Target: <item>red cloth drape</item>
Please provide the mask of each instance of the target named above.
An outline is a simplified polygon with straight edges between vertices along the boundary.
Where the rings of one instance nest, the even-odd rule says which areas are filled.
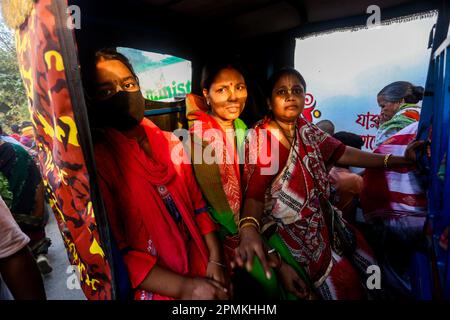
[[[201,276],[205,275],[208,258],[208,252],[202,236],[217,229],[205,209],[206,204],[197,185],[181,143],[175,136],[156,127],[151,121],[144,119],[139,126],[144,129],[148,139],[152,155],[150,158],[140,147],[136,140],[128,138],[116,129],[106,129],[104,136],[95,144],[95,151],[100,187],[114,237],[123,256],[133,288],[138,287],[156,263],[181,275]],[[163,187],[170,194],[182,219],[190,240],[186,243],[186,237],[168,211],[158,191]],[[183,163],[174,163],[172,155],[178,155]],[[152,299],[168,299],[152,292]]]

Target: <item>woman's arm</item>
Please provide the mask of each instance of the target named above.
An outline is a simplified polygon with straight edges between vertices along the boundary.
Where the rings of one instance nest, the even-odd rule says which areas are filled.
[[[181,299],[182,295],[183,288],[188,280],[188,278],[171,271],[162,267],[155,265],[137,288],[139,289],[151,292],[155,292],[161,295],[172,297],[176,299]]]
[[[236,257],[235,261],[239,267],[243,267],[244,265],[249,272],[253,269],[253,263],[254,255],[256,254],[260,260],[267,278],[270,279],[271,275],[268,256],[267,249],[262,240],[259,230],[259,226],[252,222],[255,218],[259,223],[263,214],[264,204],[257,200],[249,198],[245,200],[241,217],[241,220],[247,218],[253,218],[243,221],[240,225],[239,233],[240,235],[240,244],[236,251]]]
[[[243,205],[241,211],[241,222],[239,227],[240,241],[239,247],[236,250],[236,254],[235,263],[242,268],[245,264],[246,269],[250,272],[253,267],[253,261],[255,253],[259,258],[267,278],[271,277],[270,267],[275,265],[269,256],[267,248],[260,234],[259,225],[264,213],[265,192],[272,182],[278,171],[270,174],[263,173],[263,169],[273,168],[272,163],[274,159],[278,159],[279,169],[284,166],[289,155],[289,150],[280,144],[278,151],[271,149],[273,143],[271,134],[267,134],[264,140],[259,144],[268,146],[268,150],[256,155],[258,160],[248,184]],[[269,157],[270,162],[260,161],[261,156],[263,159]],[[256,152],[256,149],[250,149],[249,152]],[[272,158],[272,152],[275,153]]]
[[[230,284],[230,280],[228,275],[228,271],[224,261],[221,244],[215,232],[211,232],[203,236],[205,240],[209,253],[209,259],[208,263],[206,276],[216,281],[222,285],[226,288],[229,288]]]
[[[385,166],[384,162],[387,155],[366,152],[352,147],[346,146],[345,151],[342,156],[338,159],[337,164],[345,166],[351,166],[367,168],[381,168]],[[398,167],[410,165],[414,163],[416,159],[415,153],[417,149],[424,145],[424,141],[415,141],[409,144],[405,152],[404,156],[389,156],[387,159],[387,167]]]
[[[16,300],[46,300],[46,295],[41,275],[34,259],[28,247],[24,247],[23,249],[8,257],[0,259],[0,274]]]
[[[156,264],[138,287],[139,289],[151,292],[156,292],[161,295],[168,296],[177,299],[189,300],[202,299],[217,299],[224,300],[228,298],[226,289],[217,282],[211,279],[201,278],[194,278],[183,276],[174,272],[157,265]]]
[[[209,257],[210,261],[213,261],[221,263],[223,262],[223,256],[219,240],[215,232],[211,232],[203,236],[206,243],[209,253]]]

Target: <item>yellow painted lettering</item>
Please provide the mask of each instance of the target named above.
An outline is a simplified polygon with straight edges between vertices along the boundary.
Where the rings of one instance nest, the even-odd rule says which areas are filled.
[[[55,59],[55,68],[57,72],[62,71],[64,70],[64,66],[63,59],[60,53],[54,50],[50,50],[50,51],[45,52],[44,57],[48,69],[51,70],[52,68],[52,57],[56,58]]]
[[[73,118],[68,116],[63,116],[59,118],[61,122],[62,122],[66,124],[69,126],[69,136],[68,143],[69,143],[77,147],[79,147],[80,146],[78,142],[77,135],[77,128]]]

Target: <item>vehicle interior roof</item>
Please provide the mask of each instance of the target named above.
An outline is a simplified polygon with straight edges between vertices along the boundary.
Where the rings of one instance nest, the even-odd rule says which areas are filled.
[[[77,42],[81,66],[85,57],[98,48],[121,46],[177,56],[192,61],[192,92],[200,93],[201,68],[207,59],[221,55],[230,55],[239,56],[241,63],[259,86],[275,68],[294,65],[295,37],[304,34],[339,28],[365,25],[368,15],[366,11],[368,6],[375,4],[380,7],[382,20],[419,13],[438,8],[442,0],[415,1],[401,0],[385,0],[381,1],[365,0],[299,0],[135,0],[119,1],[97,0],[69,0],[69,5],[79,5],[81,12],[81,29],[76,30]]]
[[[366,8],[375,3],[381,8],[382,18],[411,14],[435,8],[440,1],[385,0],[381,1],[364,0],[244,0],[145,0],[110,1],[106,0],[69,0],[69,4],[80,5],[82,18],[82,27],[78,34],[83,38],[90,39],[89,43],[101,45],[120,43],[126,44],[132,42],[135,46],[146,47],[149,51],[169,53],[177,52],[180,57],[188,57],[197,50],[212,48],[228,49],[236,43],[249,42],[255,39],[281,33],[297,32],[306,26],[325,24],[333,29],[333,23],[360,17],[359,23],[363,24],[367,18]]]

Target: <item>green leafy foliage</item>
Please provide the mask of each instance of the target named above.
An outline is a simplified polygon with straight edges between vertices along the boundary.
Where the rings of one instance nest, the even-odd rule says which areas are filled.
[[[20,75],[15,48],[13,33],[6,27],[0,18],[0,123],[5,132],[10,133],[10,126],[13,124],[19,124],[30,119],[30,118],[27,106],[27,98],[24,86]]]

